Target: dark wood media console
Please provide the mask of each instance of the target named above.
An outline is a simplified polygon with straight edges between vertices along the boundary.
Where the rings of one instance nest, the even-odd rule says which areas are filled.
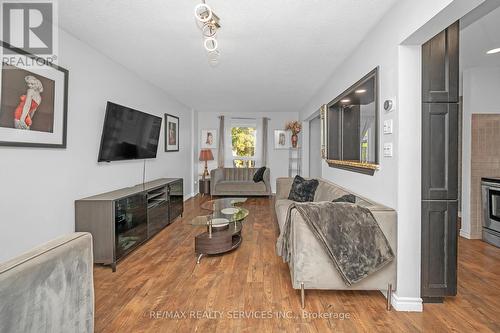
[[[122,258],[159,232],[177,218],[183,214],[183,180],[176,178],[164,178],[131,187],[93,196],[75,201],[75,231],[80,232],[90,232],[93,237],[94,262],[111,266],[114,272],[116,268],[116,263]]]

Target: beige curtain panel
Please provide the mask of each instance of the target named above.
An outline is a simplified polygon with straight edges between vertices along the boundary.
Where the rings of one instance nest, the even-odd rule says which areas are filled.
[[[262,121],[262,166],[267,166],[268,148],[268,126],[269,118],[264,117]]]
[[[218,168],[224,168],[224,141],[225,131],[224,116],[219,116],[219,130],[218,143],[217,158],[218,164]]]

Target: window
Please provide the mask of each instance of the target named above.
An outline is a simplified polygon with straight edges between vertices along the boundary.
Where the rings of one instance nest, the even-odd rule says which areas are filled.
[[[233,161],[233,166],[238,168],[242,168],[255,167],[256,134],[256,127],[239,126],[231,128],[232,155]]]

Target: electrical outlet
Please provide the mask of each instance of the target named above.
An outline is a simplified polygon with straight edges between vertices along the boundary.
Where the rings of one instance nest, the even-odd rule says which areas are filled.
[[[383,149],[384,157],[392,157],[393,155],[393,144],[391,143],[384,143]]]

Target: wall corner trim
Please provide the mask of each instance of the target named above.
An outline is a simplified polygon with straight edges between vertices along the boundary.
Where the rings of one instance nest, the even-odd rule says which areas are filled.
[[[468,232],[470,231],[465,231],[464,229],[460,229],[459,235],[464,238],[469,239],[482,239],[482,235],[480,234],[475,234]]]

